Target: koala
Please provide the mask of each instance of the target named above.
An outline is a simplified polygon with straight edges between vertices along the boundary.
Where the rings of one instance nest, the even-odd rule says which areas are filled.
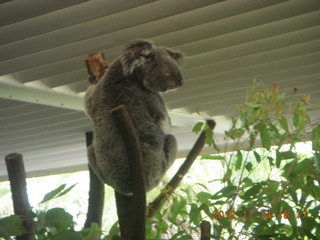
[[[175,160],[177,149],[177,142],[175,137],[170,134],[170,119],[160,93],[179,88],[183,85],[183,78],[179,65],[184,56],[180,53],[163,47],[159,47],[148,41],[138,40],[130,43],[124,50],[121,56],[114,60],[109,66],[104,76],[94,84],[90,85],[85,95],[85,107],[87,115],[92,119],[94,136],[93,143],[88,149],[89,164],[100,180],[114,188],[117,192],[128,195],[132,194],[133,188],[129,163],[129,158],[123,138],[116,126],[116,120],[110,111],[120,105],[124,105],[137,130],[142,151],[146,183],[146,191],[149,191],[158,185],[165,173]]]

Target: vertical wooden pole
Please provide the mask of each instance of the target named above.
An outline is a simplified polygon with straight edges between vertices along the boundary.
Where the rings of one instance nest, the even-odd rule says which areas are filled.
[[[89,166],[90,186],[89,193],[88,208],[86,221],[84,227],[88,228],[93,222],[97,223],[101,228],[102,224],[102,220],[104,204],[104,193],[105,195],[104,185]],[[87,132],[86,135],[86,144],[88,148],[92,143],[93,137],[93,132]]]
[[[22,224],[26,228],[27,233],[23,235],[16,238],[18,240],[34,240],[34,225],[32,219],[28,218],[27,216],[31,210],[30,204],[28,198],[27,190],[26,175],[22,155],[18,153],[13,153],[6,156],[5,159],[9,179],[11,188],[13,204],[14,211],[15,215],[21,215],[24,219]]]
[[[139,139],[138,133],[133,123],[131,118],[123,105],[120,105],[110,112],[115,116],[118,126],[117,126],[125,142],[129,158],[129,166],[130,164],[133,183],[133,196],[128,196],[115,192],[116,203],[121,235],[122,239],[127,240],[145,240],[146,200],[145,177],[143,162],[143,157]]]
[[[210,239],[211,226],[210,222],[204,220],[204,221],[201,222],[200,227],[201,232],[201,236],[200,240],[210,240],[211,238]]]

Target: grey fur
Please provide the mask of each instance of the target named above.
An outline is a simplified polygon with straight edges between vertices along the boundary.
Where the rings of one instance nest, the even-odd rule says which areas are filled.
[[[138,132],[143,154],[143,160],[146,173],[146,190],[148,191],[157,186],[175,159],[177,150],[177,143],[175,137],[169,133],[170,121],[167,111],[159,92],[163,92],[180,87],[183,81],[178,62],[183,58],[182,54],[169,49],[158,47],[147,41],[139,40],[131,43],[126,47],[122,55],[110,64],[104,77],[99,80],[96,85],[91,85],[88,89],[85,96],[85,106],[87,114],[93,119],[94,137],[93,143],[88,149],[89,164],[103,182],[113,187],[117,191],[124,194],[132,194],[132,181],[130,177],[130,170],[126,148],[122,138],[116,126],[114,117],[109,111],[123,103],[131,117]]]

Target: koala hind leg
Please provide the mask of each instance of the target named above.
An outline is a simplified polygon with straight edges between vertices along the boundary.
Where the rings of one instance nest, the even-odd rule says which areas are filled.
[[[176,157],[177,151],[177,143],[176,138],[172,135],[168,134],[165,139],[164,150],[165,156],[167,161],[167,165],[166,168],[169,168],[172,164],[174,161]]]

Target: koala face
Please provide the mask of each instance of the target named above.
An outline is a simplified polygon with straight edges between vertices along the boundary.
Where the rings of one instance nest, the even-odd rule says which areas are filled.
[[[135,75],[138,76],[137,80],[141,81],[142,85],[146,88],[152,91],[159,92],[163,92],[175,89],[183,85],[183,78],[179,66],[179,61],[183,58],[182,54],[169,49],[155,46],[151,43],[147,41],[135,41],[128,46],[125,50],[121,58],[121,62],[123,67],[123,72],[125,76]]]

